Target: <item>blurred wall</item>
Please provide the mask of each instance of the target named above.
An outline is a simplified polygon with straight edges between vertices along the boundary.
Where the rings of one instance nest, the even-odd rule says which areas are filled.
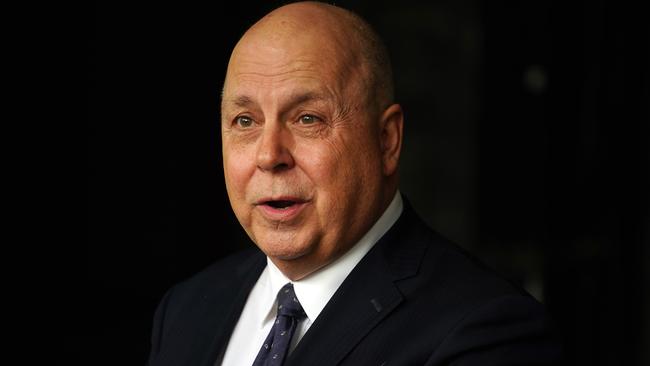
[[[358,11],[371,22],[385,39],[393,58],[398,99],[406,113],[401,190],[432,227],[463,246],[546,303],[563,333],[570,364],[613,365],[649,364],[649,265],[648,172],[649,162],[648,27],[640,12],[622,5],[597,2],[445,1],[340,1],[336,4]],[[227,10],[216,3],[98,2],[89,46],[88,198],[88,295],[93,337],[75,331],[65,335],[69,359],[101,355],[105,364],[142,364],[147,354],[152,312],[167,288],[227,254],[250,245],[230,209],[223,181],[219,127],[219,94],[230,51],[246,27],[281,2],[250,1],[230,3]]]

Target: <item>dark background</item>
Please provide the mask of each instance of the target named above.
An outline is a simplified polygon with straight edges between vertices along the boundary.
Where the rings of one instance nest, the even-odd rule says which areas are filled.
[[[432,227],[463,246],[543,301],[557,322],[566,345],[570,365],[650,365],[650,230],[648,186],[650,104],[648,14],[624,2],[586,1],[443,1],[340,1],[336,4],[355,10],[370,21],[385,39],[394,62],[398,100],[406,111],[401,190]],[[87,282],[81,302],[72,307],[89,315],[80,329],[70,329],[64,336],[66,359],[97,365],[140,365],[146,359],[153,310],[167,288],[227,254],[250,245],[230,209],[223,182],[219,124],[219,94],[231,48],[247,27],[281,2],[263,1],[213,2],[96,2],[88,50],[88,210]]]

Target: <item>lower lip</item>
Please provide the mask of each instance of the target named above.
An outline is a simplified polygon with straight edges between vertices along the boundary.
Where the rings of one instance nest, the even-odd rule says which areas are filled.
[[[268,205],[258,205],[257,208],[259,208],[265,218],[274,221],[287,221],[292,219],[299,215],[307,203],[303,202],[304,203],[297,203],[290,206],[282,209],[273,207]]]

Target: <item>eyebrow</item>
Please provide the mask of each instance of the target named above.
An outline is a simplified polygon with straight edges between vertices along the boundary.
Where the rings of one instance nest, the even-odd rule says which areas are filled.
[[[255,103],[253,101],[250,97],[243,95],[230,100],[230,102],[237,106],[241,107],[245,107]]]
[[[287,100],[286,107],[291,108],[304,103],[315,101],[323,101],[328,99],[325,95],[315,92],[308,91],[306,92],[299,92],[291,94]],[[238,107],[242,107],[242,108],[257,104],[252,98],[246,95],[240,95],[226,101]]]
[[[304,92],[300,93],[293,94],[288,98],[289,102],[289,105],[293,106],[313,101],[322,101],[327,100],[326,96],[320,93],[314,92]]]

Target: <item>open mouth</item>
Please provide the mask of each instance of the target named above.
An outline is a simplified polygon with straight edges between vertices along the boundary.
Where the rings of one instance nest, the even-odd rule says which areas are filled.
[[[298,203],[299,202],[288,200],[278,200],[274,201],[268,201],[264,203],[264,204],[274,208],[277,209],[286,209]]]
[[[262,199],[256,203],[260,211],[259,211],[267,220],[276,221],[283,221],[287,222],[299,216],[309,202],[310,201],[298,197],[288,196],[282,197],[272,197]]]

